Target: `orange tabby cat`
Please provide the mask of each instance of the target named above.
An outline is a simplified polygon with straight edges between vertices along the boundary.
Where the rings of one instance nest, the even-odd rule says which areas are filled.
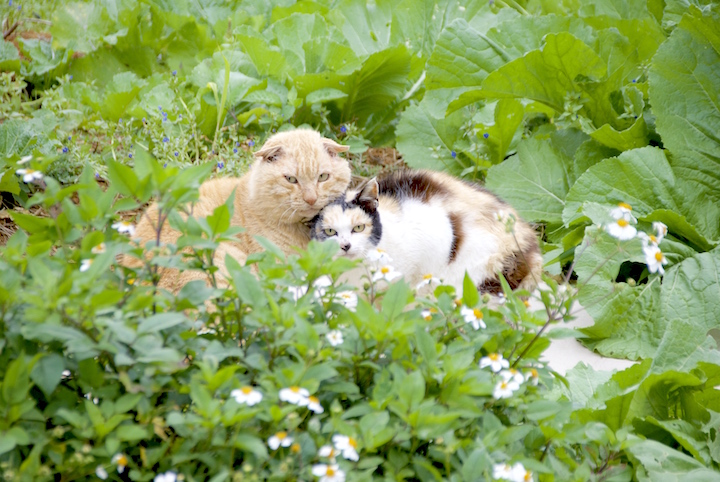
[[[306,247],[310,239],[307,223],[326,205],[345,191],[349,183],[351,174],[348,162],[337,155],[349,148],[326,138],[313,130],[300,129],[272,135],[255,155],[257,159],[246,174],[239,178],[218,178],[203,183],[199,191],[200,197],[191,210],[195,218],[211,215],[213,210],[227,201],[235,189],[234,210],[230,225],[244,227],[245,231],[237,236],[237,242],[222,242],[215,254],[214,262],[225,275],[224,262],[227,253],[243,265],[249,253],[261,251],[261,247],[253,237],[257,235],[265,237],[287,253],[291,253],[293,246]],[[203,272],[162,269],[160,286],[176,292],[188,281],[207,278]],[[155,240],[158,217],[157,205],[153,204],[143,215],[138,224],[135,237],[140,239],[142,245]],[[161,243],[176,243],[180,233],[172,229],[165,223],[161,232]],[[124,264],[138,267],[140,260],[129,260]]]

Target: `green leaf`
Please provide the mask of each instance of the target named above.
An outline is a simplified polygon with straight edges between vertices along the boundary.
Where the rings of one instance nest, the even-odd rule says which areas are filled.
[[[144,319],[139,323],[137,330],[138,334],[154,333],[185,323],[189,321],[185,315],[181,313],[160,313]]]
[[[214,236],[224,233],[230,226],[230,221],[231,215],[227,205],[223,204],[214,209],[213,213],[205,219],[206,220]]]
[[[237,293],[244,304],[261,307],[267,305],[268,301],[256,277],[250,272],[249,268],[241,266],[235,259],[228,255],[225,260],[226,266],[231,277]]]
[[[644,482],[682,482],[686,481],[701,482],[714,482],[718,480],[717,472],[706,467],[695,459],[654,440],[644,440],[628,446],[627,451],[641,463],[647,476],[639,479]]]
[[[720,90],[720,78],[717,74],[717,66],[720,62],[720,19],[715,11],[701,11],[695,7],[691,7],[671,36],[659,49],[652,62],[649,79],[649,91],[656,120],[656,127],[666,148],[672,152],[671,165],[679,180],[675,188],[684,198],[685,209],[680,211],[705,236],[714,241],[720,240],[720,226],[717,221],[720,216],[720,139],[717,134],[720,130],[720,107],[717,94]]]
[[[479,302],[480,298],[477,286],[466,271],[463,282],[463,291],[462,296],[464,304],[468,307],[471,308],[475,307]]]
[[[311,105],[317,103],[323,103],[335,100],[342,99],[346,98],[348,95],[340,90],[328,87],[316,90],[310,93],[306,97],[306,104]]]
[[[10,42],[5,41],[4,39],[0,39],[0,70],[8,72],[9,71],[14,71],[16,72],[20,71],[21,63],[19,53],[16,47]]]
[[[9,405],[19,404],[25,399],[30,388],[30,383],[27,363],[24,354],[15,360],[11,361],[8,365],[2,381],[2,396],[4,401]]]
[[[124,195],[137,197],[138,189],[140,182],[138,178],[131,168],[129,167],[114,161],[108,160],[106,164],[108,169],[108,179],[116,190]]]
[[[518,146],[517,154],[498,165],[492,167],[488,172],[486,186],[514,207],[523,218],[535,221],[544,221],[554,225],[562,224],[562,211],[565,207],[565,198],[572,184],[570,170],[573,163],[573,159],[560,149],[561,138],[555,137],[555,143],[552,139],[543,139],[533,138],[522,141]]]
[[[369,5],[362,0],[341,0],[335,4],[326,17],[338,30],[356,54],[361,55],[368,55],[388,47],[390,38],[392,18],[392,8],[393,2],[389,0],[381,0]]]
[[[48,399],[61,381],[62,373],[65,369],[65,363],[64,358],[54,353],[50,353],[39,360],[35,365],[30,375],[32,380],[43,392]]]
[[[234,440],[235,447],[239,449],[253,454],[258,458],[263,460],[268,458],[268,452],[265,443],[256,436],[246,433],[240,433]]]
[[[482,83],[483,96],[494,98],[510,97],[531,99],[545,104],[559,112],[564,112],[564,102],[568,92],[580,92],[579,81],[583,79],[600,79],[606,74],[606,66],[602,59],[582,41],[569,33],[548,34],[542,49],[529,52],[524,56],[509,63],[491,73]]]
[[[141,88],[145,86],[146,82],[141,79],[133,72],[125,72],[114,76],[112,81],[106,88],[104,100],[101,105],[101,111],[104,117],[109,120],[116,121],[123,116],[128,106],[137,96]]]

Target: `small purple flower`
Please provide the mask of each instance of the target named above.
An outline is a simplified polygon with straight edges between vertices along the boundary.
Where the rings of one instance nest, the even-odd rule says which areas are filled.
[[[163,110],[162,106],[158,106],[159,111],[162,112]]]
[[[123,119],[121,118],[119,118],[118,123],[121,124],[123,123]]]
[[[240,141],[236,142],[236,147],[240,147],[240,142],[238,142]]]
[[[484,133],[483,136],[486,140],[487,139],[489,138],[489,134],[488,133]]]
[[[100,179],[100,177],[99,173],[96,172],[95,174],[95,178],[98,179]]]
[[[143,124],[145,124],[147,122],[145,117],[143,117],[142,120]]]
[[[457,154],[456,151],[452,150],[451,153],[451,157],[456,158]]]
[[[133,158],[133,154],[131,153],[129,153],[128,156],[128,158],[132,159]]]
[[[70,75],[69,78],[69,80],[72,80],[73,79],[73,75]]]
[[[236,155],[238,153],[238,149],[236,148],[234,148],[233,151]]]
[[[62,150],[63,153],[66,153],[70,150],[66,147],[63,147]]]
[[[249,140],[247,144],[249,145],[247,146],[253,147],[255,144],[253,140]]]
[[[177,151],[174,152],[175,157],[178,157],[179,156],[179,152]]]
[[[165,137],[161,140],[165,143],[167,143],[169,140],[169,138],[167,137]]]
[[[218,162],[217,165],[218,169],[223,169],[225,165],[224,162],[220,161],[222,162]]]
[[[68,138],[68,141],[70,141],[72,140],[72,136],[68,136],[67,140]]]
[[[636,83],[637,79],[632,79],[632,82],[635,83]]]
[[[177,70],[173,70],[172,73],[173,76],[176,76],[177,74]]]
[[[183,118],[184,117],[180,114],[179,116],[178,114],[178,120],[182,120]]]
[[[17,8],[18,12],[19,11],[22,9],[22,5],[18,5]]]
[[[167,163],[168,162],[164,163],[163,168],[166,168],[167,167]]]
[[[340,130],[343,134],[347,133],[347,127],[344,125],[343,124],[340,128]]]
[[[11,6],[12,6],[13,3],[12,0],[9,0],[8,5]]]

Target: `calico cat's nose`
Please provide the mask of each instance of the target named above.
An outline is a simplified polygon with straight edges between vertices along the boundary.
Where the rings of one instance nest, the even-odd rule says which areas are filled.
[[[351,246],[351,244],[350,243],[346,243],[341,245],[341,249],[346,252],[348,252]]]

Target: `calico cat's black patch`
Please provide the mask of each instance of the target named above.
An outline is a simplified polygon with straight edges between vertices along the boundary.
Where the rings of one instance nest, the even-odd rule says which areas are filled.
[[[400,170],[388,174],[378,178],[379,194],[399,198],[404,197],[418,199],[423,202],[427,202],[436,195],[444,195],[448,194],[447,189],[440,183],[427,173],[409,170]]]

